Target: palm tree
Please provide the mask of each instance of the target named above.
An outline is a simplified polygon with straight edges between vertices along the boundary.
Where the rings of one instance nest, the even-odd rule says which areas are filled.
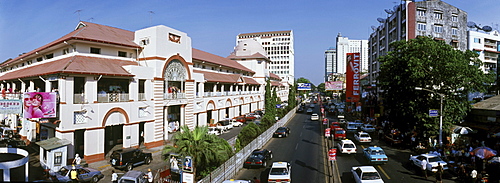
[[[206,126],[202,127],[195,127],[192,131],[186,126],[181,126],[181,132],[174,135],[173,138],[174,146],[169,145],[164,147],[163,154],[166,155],[173,153],[179,154],[182,157],[191,156],[193,159],[193,171],[197,174],[203,176],[207,174],[214,169],[223,163],[233,155],[233,151],[232,148],[227,141],[215,135],[208,134],[208,129]],[[166,161],[169,161],[168,156],[164,156],[167,157]]]

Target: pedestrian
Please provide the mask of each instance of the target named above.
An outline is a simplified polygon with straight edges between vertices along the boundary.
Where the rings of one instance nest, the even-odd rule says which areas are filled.
[[[258,177],[253,177],[253,182],[256,183],[261,183],[259,179],[256,178]]]
[[[477,179],[477,171],[474,169],[473,169],[470,175],[471,175],[471,179],[472,181],[470,182],[475,183],[476,183]]]
[[[426,171],[427,167],[427,163],[426,159],[423,159],[421,162],[421,167],[422,173],[426,180],[428,178],[427,173],[427,169]]]
[[[148,179],[148,182],[151,183],[153,182],[153,175],[151,171],[151,169],[148,169],[147,175]]]
[[[73,180],[71,181],[75,183],[78,182],[78,173],[76,169],[75,165],[73,165],[71,170],[70,173],[70,179]]]
[[[436,183],[442,183],[442,179],[443,169],[442,165],[438,162],[437,170],[435,174],[436,178]]]
[[[80,159],[79,154],[76,154],[74,160],[73,159],[73,164],[80,165],[81,161],[81,157]]]
[[[118,181],[118,177],[117,173],[113,170],[112,171],[111,180],[113,183],[117,183]]]

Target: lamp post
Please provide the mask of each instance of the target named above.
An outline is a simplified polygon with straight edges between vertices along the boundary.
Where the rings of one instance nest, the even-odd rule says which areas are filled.
[[[440,111],[439,118],[440,116],[439,127],[439,146],[441,146],[443,145],[442,136],[442,129],[443,111],[443,102],[444,94],[439,93],[433,90],[428,89],[420,87],[415,87],[415,90],[423,90],[437,94],[440,96]]]

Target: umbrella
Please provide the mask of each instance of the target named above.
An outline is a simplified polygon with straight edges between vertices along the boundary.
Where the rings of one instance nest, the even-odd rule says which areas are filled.
[[[467,127],[458,127],[453,130],[454,133],[463,135],[466,134],[474,133],[474,132],[471,128]]]
[[[472,151],[476,156],[482,159],[487,159],[496,155],[497,153],[496,151],[490,148],[484,146],[476,148]]]

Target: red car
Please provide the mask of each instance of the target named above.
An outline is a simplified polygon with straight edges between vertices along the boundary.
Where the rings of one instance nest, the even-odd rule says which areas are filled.
[[[239,117],[235,117],[234,119],[239,122],[246,123],[246,118],[243,116],[237,116]]]
[[[246,121],[252,121],[256,119],[257,118],[254,113],[250,113],[245,115]]]
[[[346,131],[342,128],[335,128],[333,135],[334,133],[334,139],[337,140],[341,140],[346,139]]]
[[[338,122],[333,122],[330,124],[330,128],[332,129],[341,128],[340,125],[340,123]]]

